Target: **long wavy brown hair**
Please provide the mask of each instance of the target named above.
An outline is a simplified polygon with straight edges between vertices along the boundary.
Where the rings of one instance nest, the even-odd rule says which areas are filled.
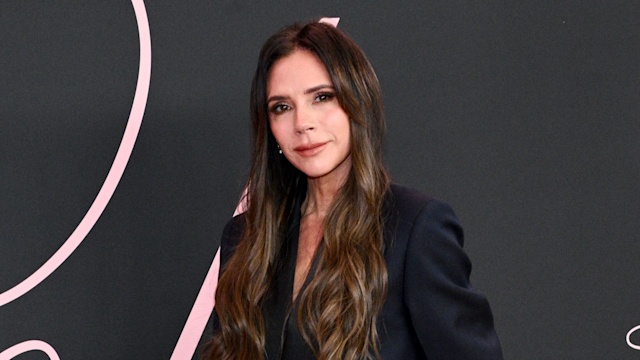
[[[378,357],[378,337],[376,319],[386,298],[387,272],[383,254],[383,202],[389,187],[389,177],[381,159],[385,126],[380,86],[373,69],[360,48],[340,30],[322,23],[313,22],[286,27],[269,38],[261,50],[251,90],[252,138],[252,160],[246,194],[248,205],[242,238],[221,273],[217,288],[215,309],[221,328],[207,344],[205,356],[210,359],[265,359],[265,327],[261,309],[283,256],[285,234],[292,221],[295,197],[306,189],[306,177],[278,153],[276,142],[269,125],[266,92],[269,72],[274,63],[298,49],[310,51],[327,67],[338,101],[350,119],[352,168],[343,186],[334,199],[325,220],[320,256],[314,277],[299,296],[298,328],[318,359],[369,359]]]

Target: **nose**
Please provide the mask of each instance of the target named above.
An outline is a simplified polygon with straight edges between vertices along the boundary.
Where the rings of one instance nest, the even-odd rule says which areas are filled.
[[[298,134],[303,134],[308,131],[315,129],[314,121],[311,113],[305,109],[298,108],[295,112],[294,124],[295,132]]]

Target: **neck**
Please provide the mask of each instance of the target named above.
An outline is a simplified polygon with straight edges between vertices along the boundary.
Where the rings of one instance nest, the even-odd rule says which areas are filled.
[[[346,175],[344,178],[327,180],[323,178],[312,179],[308,178],[307,193],[306,198],[302,206],[302,212],[303,216],[317,216],[323,218],[327,213],[336,195],[343,185],[346,179]]]

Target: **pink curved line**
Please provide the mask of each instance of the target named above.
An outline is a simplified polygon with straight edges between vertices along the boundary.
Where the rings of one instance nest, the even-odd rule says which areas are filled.
[[[45,342],[38,340],[29,340],[15,345],[5,350],[0,353],[0,360],[6,360],[11,359],[19,355],[29,351],[33,351],[38,350],[43,352],[52,360],[60,360],[59,356],[56,352],[55,349]]]
[[[640,330],[640,325],[638,325],[630,330],[627,334],[626,337],[626,341],[628,346],[636,350],[640,350],[640,345],[635,344],[631,342],[631,335],[635,332]]]
[[[140,46],[140,61],[138,79],[132,107],[126,128],[120,145],[111,168],[97,196],[88,211],[74,231],[56,253],[31,275],[16,286],[0,294],[0,307],[22,296],[46,279],[50,275],[70,256],[85,238],[103,212],[111,198],[122,176],[131,154],[141,125],[147,100],[150,82],[151,66],[151,40],[148,20],[143,0],[131,0],[135,13],[139,32]]]

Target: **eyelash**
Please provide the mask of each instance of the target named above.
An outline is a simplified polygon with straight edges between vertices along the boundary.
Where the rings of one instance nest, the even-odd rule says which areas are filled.
[[[278,103],[269,108],[270,113],[276,114],[280,114],[291,108],[287,105],[282,103]],[[286,109],[283,108],[287,107],[286,108]]]
[[[284,103],[277,103],[269,108],[269,112],[275,114],[280,114],[292,108],[290,106]],[[322,92],[317,94],[314,98],[314,102],[327,102],[333,99],[336,95],[332,92]]]
[[[334,98],[335,96],[335,94],[331,92],[321,92],[323,93],[318,93],[314,99],[320,102],[326,102]]]

